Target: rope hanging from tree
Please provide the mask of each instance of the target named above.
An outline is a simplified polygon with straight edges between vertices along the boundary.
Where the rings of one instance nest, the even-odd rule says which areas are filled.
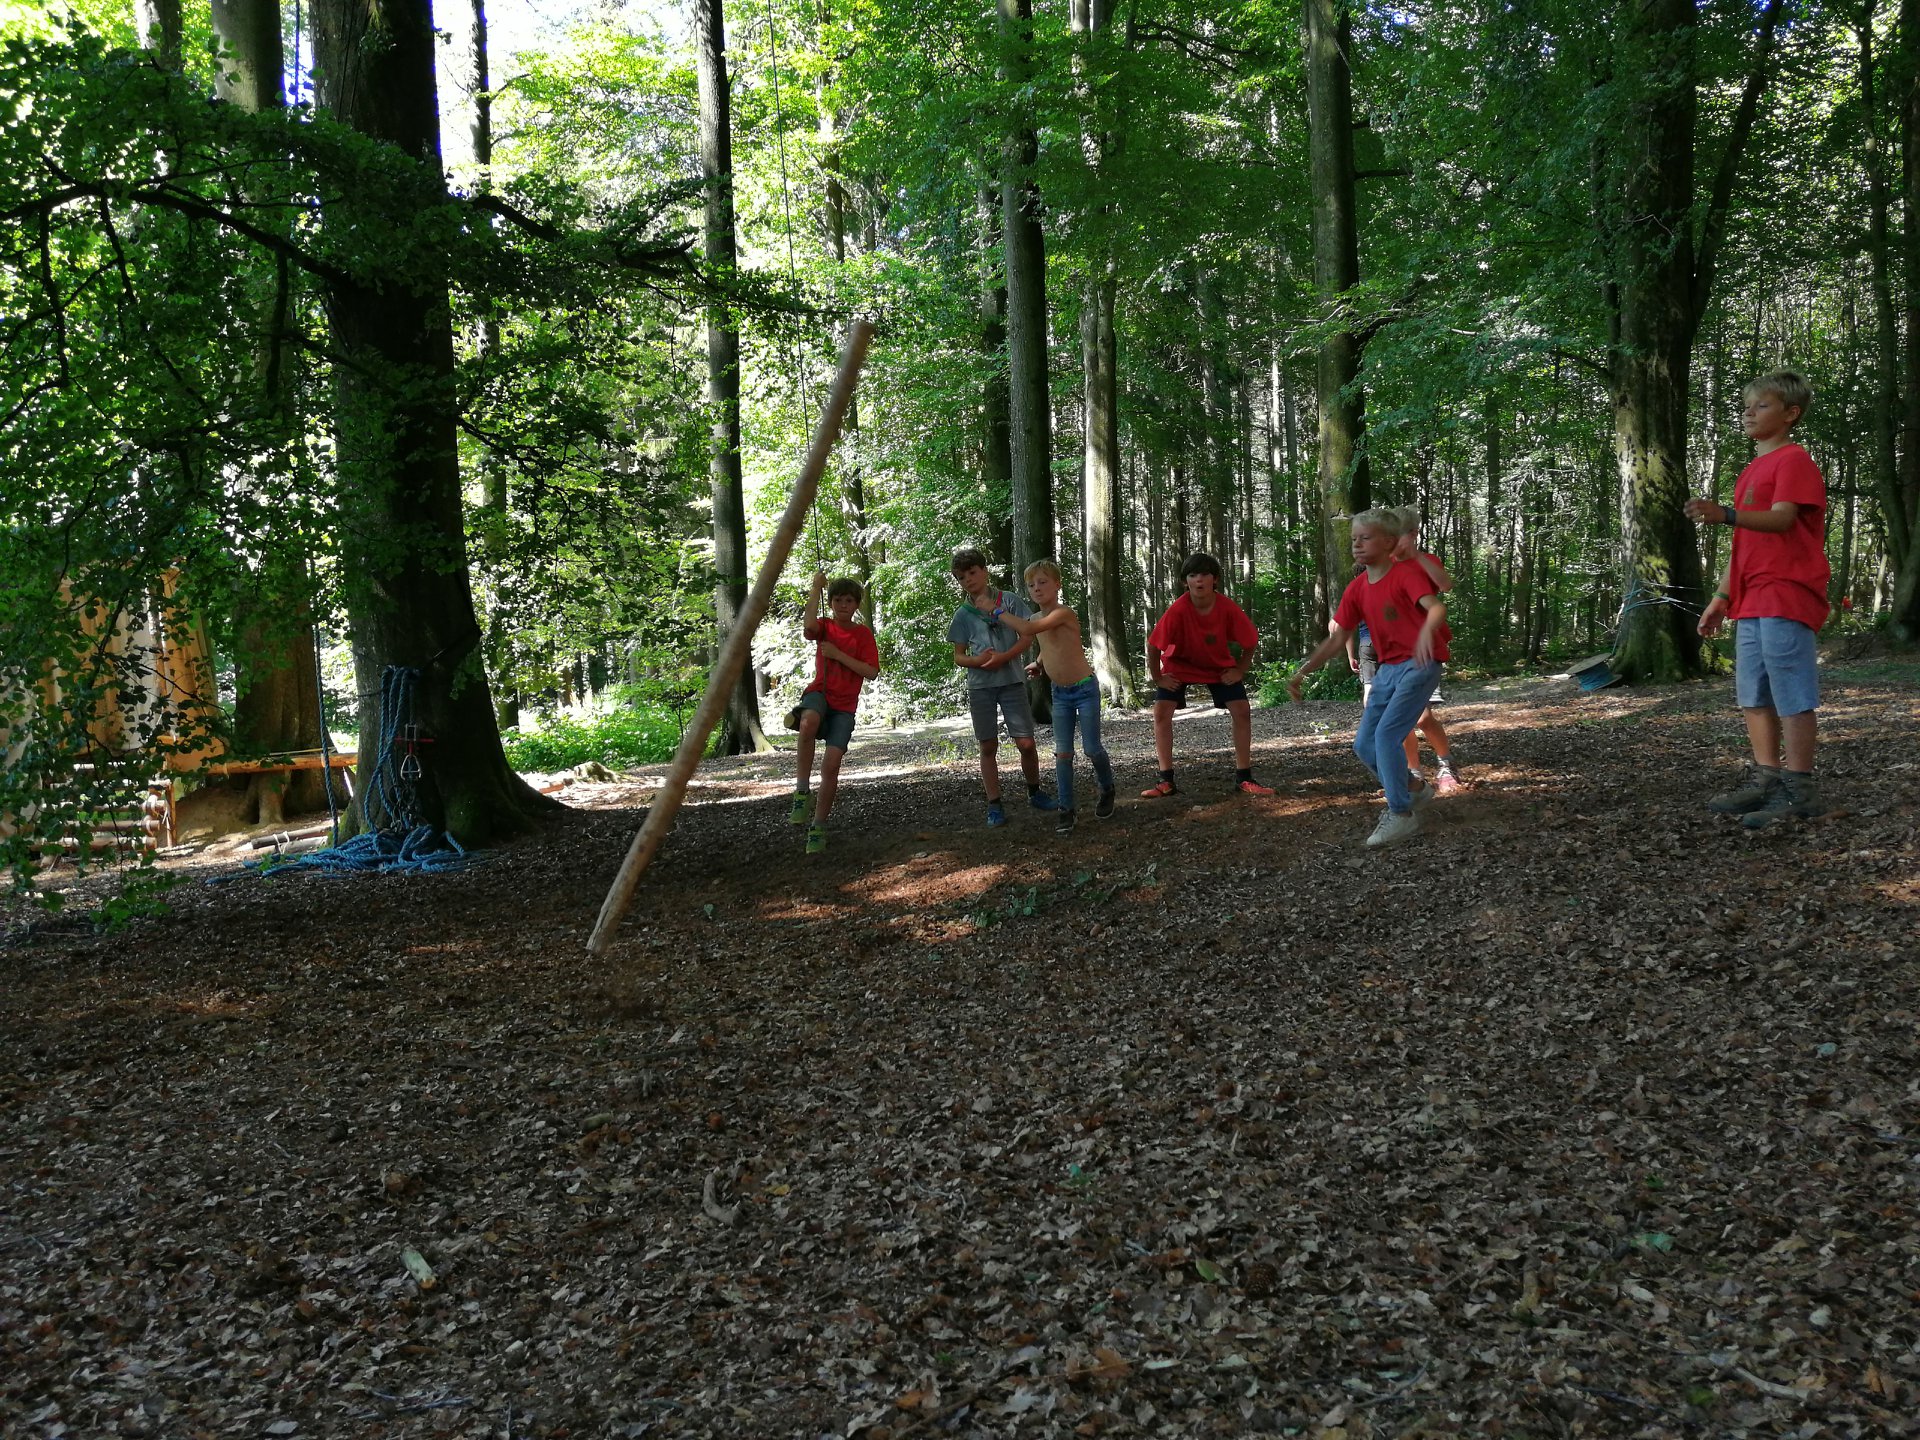
[[[768,58],[781,180],[783,225],[786,244],[790,284],[797,288],[797,268],[793,235],[792,206],[784,127],[778,122],[782,111],[777,31],[779,16],[770,4],[767,18]],[[793,370],[798,411],[803,417],[813,410],[805,377],[804,350],[784,340],[781,347],[788,353],[788,362]],[[815,571],[823,567],[824,549],[817,522],[817,513],[810,512],[806,531],[810,561]]]

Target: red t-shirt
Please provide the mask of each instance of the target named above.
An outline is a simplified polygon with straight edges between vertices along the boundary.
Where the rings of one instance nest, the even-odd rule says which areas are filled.
[[[863,682],[862,677],[837,660],[833,660],[816,651],[816,673],[807,690],[823,692],[830,709],[851,712],[856,710]],[[843,625],[821,616],[809,629],[809,638],[828,641],[852,658],[877,667],[879,662],[876,640],[871,628],[860,625]]]
[[[1218,683],[1222,672],[1249,664],[1257,643],[1257,631],[1248,617],[1232,599],[1217,594],[1209,611],[1202,616],[1189,595],[1182,593],[1162,615],[1150,634],[1149,645],[1160,652],[1162,678],[1175,683]],[[1229,643],[1240,646],[1238,659],[1229,648]]]
[[[1731,597],[1728,614],[1731,619],[1786,617],[1819,630],[1828,616],[1827,590],[1831,570],[1824,550],[1826,494],[1822,473],[1805,450],[1791,441],[1747,464],[1736,481],[1734,504],[1738,510],[1764,511],[1783,501],[1800,506],[1792,528],[1777,534],[1741,528],[1733,530],[1728,589]]]
[[[1425,621],[1425,612],[1418,602],[1423,597],[1440,593],[1430,577],[1416,561],[1395,562],[1376,583],[1364,571],[1346,586],[1333,618],[1336,625],[1349,632],[1366,623],[1379,664],[1398,664],[1412,659],[1417,638]],[[1443,622],[1433,635],[1433,658],[1442,662],[1448,658],[1450,634]]]

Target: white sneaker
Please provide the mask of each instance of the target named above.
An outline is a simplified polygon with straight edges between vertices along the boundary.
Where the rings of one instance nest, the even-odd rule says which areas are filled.
[[[1417,785],[1410,783],[1409,788],[1411,805],[1417,811],[1430,804],[1435,794],[1434,787],[1422,777]]]
[[[1422,826],[1419,817],[1414,811],[1398,815],[1388,809],[1383,815],[1365,843],[1370,848],[1384,847],[1399,843],[1416,835]]]

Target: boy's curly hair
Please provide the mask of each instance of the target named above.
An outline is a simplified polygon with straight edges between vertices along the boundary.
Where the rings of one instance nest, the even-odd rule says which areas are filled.
[[[977,566],[984,569],[989,568],[987,559],[983,552],[976,548],[969,547],[955,551],[951,559],[950,568],[953,575],[958,576],[966,570]]]
[[[832,581],[827,590],[827,598],[831,600],[846,595],[854,596],[856,603],[864,602],[864,591],[860,582],[849,577],[842,577]]]
[[[1196,574],[1211,575],[1218,581],[1222,575],[1221,563],[1213,556],[1205,552],[1195,552],[1184,562],[1180,574],[1183,581],[1190,576]]]

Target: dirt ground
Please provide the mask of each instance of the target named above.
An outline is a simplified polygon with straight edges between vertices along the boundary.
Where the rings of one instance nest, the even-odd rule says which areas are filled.
[[[6,1436],[835,1436],[1885,1436],[1920,1433],[1920,769],[1914,664],[1882,659],[1829,669],[1821,772],[1836,815],[1755,834],[1700,808],[1737,771],[1741,731],[1728,684],[1589,695],[1546,681],[1450,693],[1447,710],[1472,789],[1434,805],[1426,834],[1400,851],[1364,851],[1375,803],[1348,748],[1353,706],[1256,711],[1256,766],[1275,799],[1233,796],[1223,715],[1183,718],[1179,799],[1133,800],[1067,838],[1021,806],[1006,830],[986,831],[964,730],[857,735],[827,855],[808,859],[786,817],[787,757],[710,765],[607,956],[583,944],[657,774],[573,789],[561,822],[459,874],[408,878],[238,874],[230,857],[181,860],[171,913],[108,935],[7,910],[0,983],[0,1433]],[[1127,798],[1152,779],[1148,721],[1130,712],[1106,727]]]

